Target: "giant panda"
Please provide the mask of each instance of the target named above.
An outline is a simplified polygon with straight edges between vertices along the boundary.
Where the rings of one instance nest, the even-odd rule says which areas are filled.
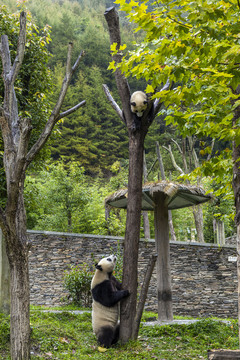
[[[119,326],[118,322],[119,310],[119,304],[120,300],[128,296],[130,291],[126,290],[122,290],[121,282],[118,282],[112,274],[117,260],[116,256],[112,255],[102,259],[95,265],[96,270],[91,282],[91,289],[93,301],[92,306],[92,324],[93,330],[97,337],[98,342],[102,348],[108,348],[117,342],[119,337]]]
[[[141,124],[141,119],[145,110],[147,109],[148,104],[148,100],[147,96],[144,92],[140,91],[135,91],[131,96],[130,100],[131,112],[133,113],[134,117],[134,124],[136,129],[139,129]]]

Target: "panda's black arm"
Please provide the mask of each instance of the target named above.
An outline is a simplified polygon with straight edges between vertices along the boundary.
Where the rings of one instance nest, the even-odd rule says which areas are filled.
[[[122,284],[112,275],[111,274],[111,278],[110,278],[112,282],[118,290],[122,290]]]
[[[95,286],[92,290],[92,295],[94,300],[107,307],[111,307],[118,303],[120,300],[129,295],[129,291],[127,290],[118,290],[114,291],[113,287],[110,281],[106,280],[100,284]]]

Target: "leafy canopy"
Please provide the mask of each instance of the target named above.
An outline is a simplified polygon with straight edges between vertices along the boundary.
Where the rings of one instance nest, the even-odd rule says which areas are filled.
[[[240,102],[234,92],[239,84],[240,74],[239,67],[240,61],[239,2],[224,0],[220,1],[208,0],[184,1],[180,0],[172,1],[168,0],[156,1],[151,4],[147,1],[136,2],[132,1],[117,0],[121,10],[125,11],[130,21],[135,23],[136,31],[143,30],[145,34],[144,41],[140,44],[136,44],[136,50],[128,53],[121,64],[121,68],[127,75],[132,74],[138,78],[143,77],[149,82],[147,92],[155,90],[161,84],[169,80],[174,83],[173,89],[161,93],[161,98],[168,107],[167,114],[167,122],[178,126],[183,135],[193,134],[227,140],[240,140],[240,130],[238,126],[232,127],[233,110]],[[156,92],[155,96],[160,97],[160,93]]]

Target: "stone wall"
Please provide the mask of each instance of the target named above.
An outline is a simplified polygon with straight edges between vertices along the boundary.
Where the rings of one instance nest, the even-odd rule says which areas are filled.
[[[175,315],[187,315],[197,317],[217,316],[222,317],[237,317],[237,284],[236,251],[235,246],[225,246],[221,249],[216,245],[203,244],[197,243],[171,242],[170,247],[172,280],[173,298],[173,310]],[[122,246],[123,238],[101,236],[28,231],[32,242],[32,247],[30,253],[30,271],[31,303],[37,305],[60,305],[62,297],[66,295],[62,286],[64,271],[68,269],[70,264],[75,265],[85,261],[92,265],[95,259],[99,259],[113,252],[117,252],[118,248]],[[154,240],[144,241],[140,241],[139,257],[139,284],[142,280],[141,276],[151,254],[155,253],[155,245]],[[156,284],[156,272],[154,270],[145,307],[148,310],[157,311]]]

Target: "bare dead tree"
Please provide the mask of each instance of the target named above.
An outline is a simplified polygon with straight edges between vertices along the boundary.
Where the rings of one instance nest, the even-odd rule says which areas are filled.
[[[130,105],[130,90],[128,81],[118,68],[115,72],[115,78],[118,91],[122,105],[122,111],[111,95],[106,85],[104,85],[104,90],[111,105],[127,127],[129,139],[129,165],[128,188],[128,196],[127,215],[125,236],[123,260],[123,287],[130,291],[130,296],[122,302],[120,317],[121,321],[120,330],[120,338],[122,342],[126,342],[133,337],[133,325],[136,313],[137,289],[137,277],[138,255],[140,232],[141,204],[142,192],[143,159],[144,143],[144,139],[153,120],[159,111],[162,104],[160,100],[150,101],[146,110],[141,119],[140,129],[134,129],[134,118],[132,115]],[[116,43],[119,50],[121,44],[121,38],[119,26],[119,18],[117,12],[113,7],[107,9],[104,15],[108,26],[110,37],[110,44]],[[119,51],[112,58],[116,64],[120,64],[122,60],[122,53]],[[169,87],[169,82],[161,89],[164,90]]]
[[[33,146],[29,149],[29,143],[32,127],[30,118],[23,118],[19,117],[17,100],[14,88],[15,82],[18,76],[24,57],[26,37],[26,12],[20,13],[20,28],[16,56],[12,63],[8,39],[6,35],[1,35],[0,51],[3,70],[2,74],[4,83],[4,97],[3,104],[0,105],[0,123],[4,147],[4,168],[6,177],[7,195],[7,201],[5,209],[0,208],[0,223],[6,242],[6,249],[10,267],[11,297],[11,356],[12,360],[28,360],[30,355],[29,288],[29,277],[28,262],[29,242],[26,229],[26,217],[23,194],[25,177],[26,170],[35,157],[44,145],[49,137],[55,124],[62,118],[72,113],[85,104],[85,100],[81,102],[74,107],[62,113],[60,111],[63,102],[72,77],[76,70],[85,52],[81,53],[73,66],[71,66],[73,44],[69,43],[67,58],[66,72],[58,99],[54,108],[40,136]]]
[[[184,170],[177,164],[170,144],[168,147],[162,146],[169,152],[171,159],[172,163],[175,169],[182,175],[187,174],[190,172],[190,167],[191,161],[193,158],[193,163],[195,168],[199,166],[199,160],[194,147],[195,143],[195,139],[193,137],[189,136],[188,135],[189,151],[190,162],[189,166],[187,163],[186,144],[186,139],[183,139],[182,147],[180,146],[178,142],[173,139],[171,139],[172,141],[177,147],[182,157]],[[201,205],[197,205],[192,207],[195,223],[197,233],[197,237],[199,242],[204,242],[203,227],[203,214]],[[212,142],[212,150],[213,148],[214,142]],[[200,179],[198,179],[198,184],[200,184]]]

